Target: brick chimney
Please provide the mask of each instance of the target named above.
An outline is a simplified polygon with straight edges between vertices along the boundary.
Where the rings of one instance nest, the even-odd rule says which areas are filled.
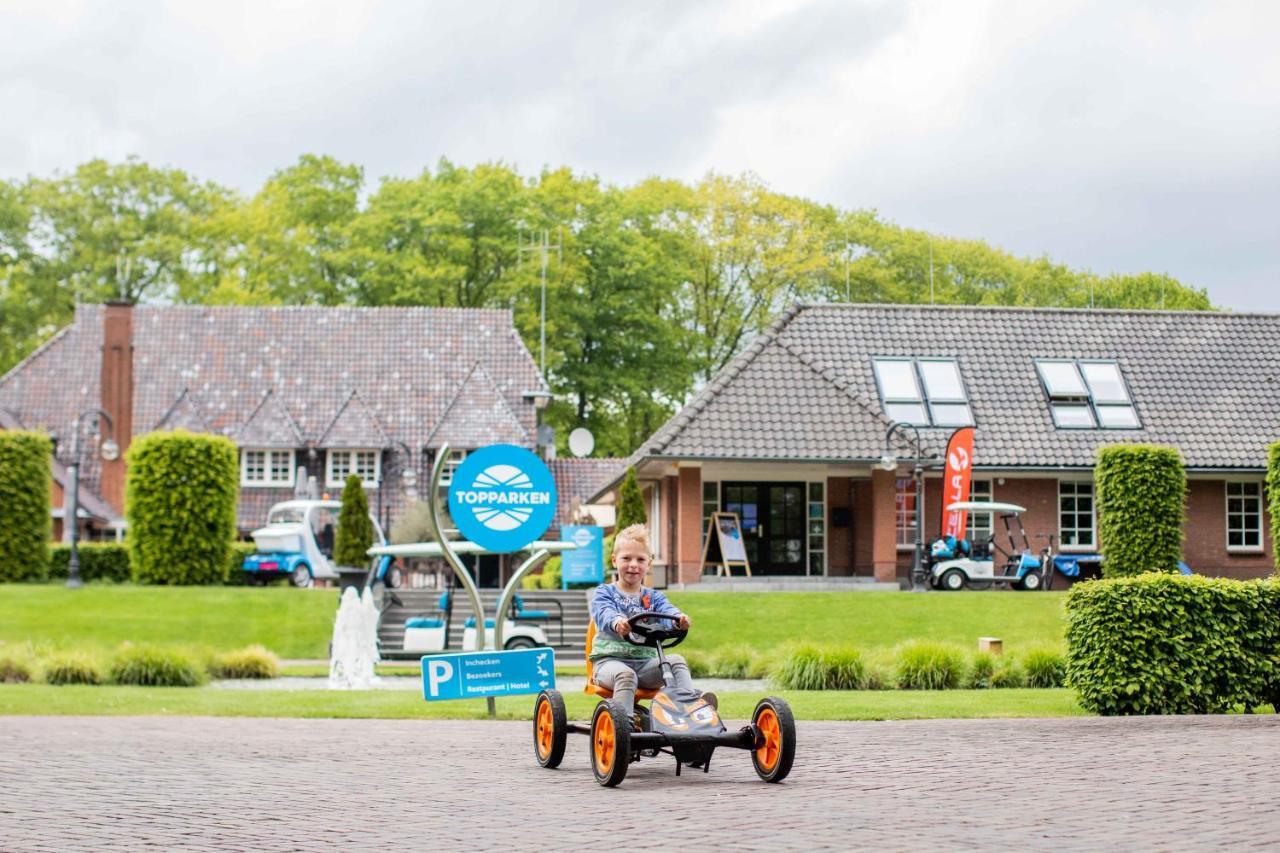
[[[124,509],[125,473],[124,453],[131,442],[134,381],[133,376],[133,303],[111,302],[105,306],[100,384],[102,409],[111,417],[114,437],[120,448],[120,458],[111,462],[102,461],[101,493],[103,498],[121,515]]]

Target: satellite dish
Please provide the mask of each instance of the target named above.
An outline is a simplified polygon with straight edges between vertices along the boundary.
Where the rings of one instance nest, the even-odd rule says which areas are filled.
[[[587,428],[580,427],[573,430],[570,434],[568,439],[570,451],[577,457],[585,457],[590,455],[594,448],[594,438],[591,432]]]

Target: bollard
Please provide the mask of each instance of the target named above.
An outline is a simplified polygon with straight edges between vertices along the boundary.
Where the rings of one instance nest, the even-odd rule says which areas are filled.
[[[979,652],[989,652],[996,656],[1002,656],[1003,646],[1002,639],[994,637],[980,637],[978,640],[978,648]]]

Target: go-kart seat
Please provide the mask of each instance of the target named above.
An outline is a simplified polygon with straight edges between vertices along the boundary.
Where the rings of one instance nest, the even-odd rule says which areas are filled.
[[[595,684],[593,680],[593,663],[590,656],[596,631],[595,620],[589,619],[585,645],[586,669],[586,683],[584,687],[584,692],[589,695],[596,695],[606,699],[612,698],[613,694],[610,689]],[[636,700],[643,700],[653,699],[658,694],[659,689],[638,688],[636,692]]]

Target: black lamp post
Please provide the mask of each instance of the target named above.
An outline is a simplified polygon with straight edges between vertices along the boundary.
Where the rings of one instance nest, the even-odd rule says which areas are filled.
[[[912,474],[915,487],[915,508],[914,543],[911,582],[913,591],[924,591],[923,578],[924,559],[923,520],[925,502],[923,469],[924,459],[920,434],[916,426],[903,422],[894,422],[887,429],[885,439],[886,453],[881,462],[883,469],[891,471],[896,470],[898,460],[893,451],[893,438],[896,433],[901,433],[901,439],[910,445],[914,453]]]
[[[64,525],[70,524],[70,552],[68,566],[68,578],[65,585],[69,588],[79,588],[84,585],[80,575],[78,552],[79,529],[78,518],[78,497],[80,464],[82,448],[81,439],[83,422],[86,417],[95,416],[105,420],[107,428],[107,436],[98,448],[103,461],[113,461],[119,457],[119,446],[112,437],[113,431],[113,421],[106,412],[98,408],[91,408],[81,413],[75,421],[72,445],[72,460],[69,469],[69,494],[66,503],[67,510]]]

